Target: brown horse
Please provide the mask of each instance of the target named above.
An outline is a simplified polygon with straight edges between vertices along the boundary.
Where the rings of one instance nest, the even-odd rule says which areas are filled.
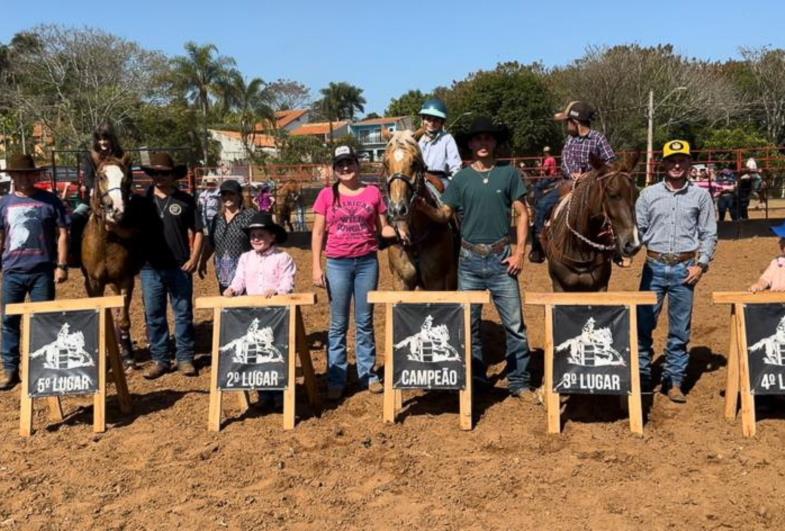
[[[447,291],[457,289],[457,242],[448,224],[435,223],[422,212],[415,208],[415,199],[420,197],[434,207],[437,203],[425,184],[424,172],[425,167],[421,151],[411,131],[396,131],[388,143],[383,161],[386,190],[389,207],[388,215],[398,231],[410,235],[408,245],[397,244],[390,246],[388,253],[390,268],[393,275],[393,285],[396,290],[413,290],[418,287],[422,289]]]
[[[274,212],[276,221],[281,226],[287,227],[290,232],[295,231],[291,221],[291,214],[294,207],[295,200],[302,192],[300,184],[291,180],[277,188],[275,196]]]
[[[102,296],[107,285],[114,294],[123,294],[124,304],[117,322],[121,352],[127,364],[132,364],[132,351],[129,310],[134,284],[134,278],[143,265],[143,257],[137,237],[138,231],[128,219],[136,208],[131,191],[130,160],[126,157],[122,159],[111,158],[101,160],[94,157],[93,161],[96,167],[95,185],[90,199],[91,213],[84,231],[81,247],[82,269],[85,279],[86,291],[90,297]]]
[[[616,257],[632,257],[641,248],[636,223],[634,206],[638,192],[631,173],[638,161],[638,153],[610,167],[598,160],[592,159],[593,170],[573,182],[570,192],[564,196],[552,213],[549,227],[543,236],[543,245],[548,261],[548,267],[554,291],[606,291],[611,274],[612,259]]]

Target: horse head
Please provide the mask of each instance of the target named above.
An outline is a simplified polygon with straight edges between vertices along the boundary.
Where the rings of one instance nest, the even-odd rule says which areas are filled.
[[[601,189],[602,193],[601,206],[605,224],[609,225],[613,236],[617,254],[624,257],[632,257],[638,252],[641,246],[635,218],[635,203],[638,193],[632,173],[639,159],[639,153],[625,155],[624,160],[609,167],[592,159],[592,163],[598,173],[597,179],[602,183]]]
[[[395,132],[387,145],[383,160],[384,172],[386,176],[386,186],[389,205],[389,214],[392,221],[400,226],[406,226],[414,209],[414,201],[423,188],[423,174],[425,167],[420,149],[412,132],[407,130]]]
[[[127,156],[121,159],[112,157],[95,161],[96,165],[96,175],[94,188],[92,194],[93,211],[111,223],[119,223],[123,218],[131,191],[130,162]]]

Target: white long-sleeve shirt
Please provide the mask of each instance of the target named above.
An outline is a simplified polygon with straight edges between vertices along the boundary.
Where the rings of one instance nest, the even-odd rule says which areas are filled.
[[[419,144],[422,151],[425,164],[428,171],[435,172],[444,172],[446,175],[451,176],[458,172],[462,167],[462,162],[455,139],[448,133],[441,131],[431,140],[427,135],[423,135],[419,140]]]

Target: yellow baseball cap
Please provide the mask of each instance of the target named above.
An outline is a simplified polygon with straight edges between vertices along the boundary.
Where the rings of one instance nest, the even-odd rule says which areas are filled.
[[[667,158],[674,155],[680,154],[685,155],[691,157],[690,145],[687,141],[679,140],[672,140],[664,144],[663,151],[663,159]]]

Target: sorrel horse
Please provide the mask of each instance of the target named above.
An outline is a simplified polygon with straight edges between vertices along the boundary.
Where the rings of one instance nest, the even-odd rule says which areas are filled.
[[[117,323],[121,353],[126,362],[132,361],[132,350],[129,309],[134,286],[134,278],[143,265],[143,256],[138,239],[138,231],[128,220],[130,212],[139,208],[137,202],[132,199],[130,169],[130,161],[128,157],[122,159],[112,158],[102,160],[92,157],[96,168],[95,184],[90,198],[91,212],[84,231],[81,247],[82,269],[85,279],[86,291],[90,297],[102,296],[107,285],[114,294],[123,294],[124,302]]]
[[[593,169],[572,183],[571,191],[564,196],[552,213],[549,227],[543,236],[543,245],[548,261],[548,267],[554,291],[582,291],[587,292],[606,291],[611,274],[612,260],[618,257],[628,258],[634,256],[641,247],[636,224],[634,205],[638,192],[631,173],[638,161],[637,153],[610,167],[593,158],[591,162]]]
[[[295,231],[291,221],[291,214],[294,207],[294,203],[296,199],[302,192],[300,184],[291,180],[277,188],[275,196],[274,214],[277,223],[285,228],[287,227],[290,232]]]
[[[450,291],[457,289],[457,242],[449,225],[434,223],[426,214],[415,208],[415,199],[421,198],[434,207],[437,203],[425,184],[425,166],[419,146],[412,131],[396,131],[388,142],[383,160],[384,175],[386,179],[386,193],[388,201],[388,215],[394,227],[409,235],[409,244],[393,244],[388,251],[389,263],[393,278],[394,290],[412,290],[417,289]]]

